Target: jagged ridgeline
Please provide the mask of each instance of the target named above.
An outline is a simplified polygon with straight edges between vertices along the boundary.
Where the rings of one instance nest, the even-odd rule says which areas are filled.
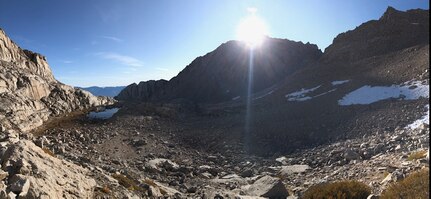
[[[249,68],[249,48],[240,41],[228,41],[213,51],[203,56],[197,58],[176,76],[169,81],[163,80],[143,82],[130,85],[123,90],[116,98],[120,100],[133,101],[168,101],[176,99],[184,99],[199,103],[216,103],[230,100],[238,96],[244,96],[247,92]],[[253,62],[254,63],[253,72],[253,92],[259,91],[274,85],[295,72],[309,66],[309,67],[321,57],[322,53],[316,45],[312,44],[292,41],[285,39],[267,38],[261,47],[255,50]]]
[[[95,97],[88,92],[80,89],[75,89],[56,80],[53,75],[46,58],[43,55],[22,49],[18,46],[7,36],[3,30],[0,30],[0,130],[4,131],[8,130],[27,131],[39,126],[50,117],[77,110],[81,110],[96,106],[112,103],[112,100],[104,97]]]

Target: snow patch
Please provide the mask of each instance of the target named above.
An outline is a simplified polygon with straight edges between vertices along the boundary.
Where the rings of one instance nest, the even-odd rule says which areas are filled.
[[[313,98],[325,95],[326,94],[330,93],[338,89],[335,88],[333,89],[328,91],[317,95],[313,97]]]
[[[288,101],[305,101],[313,98],[306,96],[306,94],[311,92],[319,88],[320,88],[321,85],[320,85],[313,88],[307,89],[302,88],[300,91],[298,91],[285,95],[286,98],[288,98]]]
[[[287,161],[287,158],[283,156],[280,157],[275,159],[276,161],[281,163],[285,161],[286,159]]]
[[[411,100],[418,99],[421,97],[429,98],[429,85],[422,84],[420,81],[410,81],[402,85],[382,86],[377,86],[373,87],[368,85],[362,87],[349,93],[339,100],[338,104],[343,106],[347,105],[360,104],[370,104],[382,100],[393,98],[398,98],[406,100]]]
[[[337,80],[339,81],[335,81],[331,82],[332,86],[340,85],[346,83],[350,81],[351,80]]]
[[[232,98],[232,100],[236,100],[240,99],[240,96],[235,96],[237,97]]]
[[[425,115],[421,118],[415,121],[411,124],[405,127],[408,129],[416,129],[418,128],[424,123],[429,125],[429,114],[430,116],[429,104],[425,106],[427,110],[425,113]]]
[[[273,93],[275,91],[273,90],[270,91],[260,96],[253,98],[253,100],[255,100],[260,99],[269,95]]]

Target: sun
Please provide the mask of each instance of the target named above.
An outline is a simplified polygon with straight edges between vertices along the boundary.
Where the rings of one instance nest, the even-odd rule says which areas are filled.
[[[238,40],[245,42],[250,48],[254,48],[260,46],[263,42],[265,38],[265,35],[267,35],[267,29],[266,25],[262,19],[260,19],[257,15],[256,17],[255,11],[251,13],[251,15],[243,19],[237,28],[237,36]]]

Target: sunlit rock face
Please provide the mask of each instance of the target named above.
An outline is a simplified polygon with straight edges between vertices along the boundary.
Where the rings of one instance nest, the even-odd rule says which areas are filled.
[[[243,96],[247,93],[250,64],[250,54],[253,54],[252,84],[253,92],[257,92],[274,85],[285,77],[290,75],[299,69],[308,66],[312,67],[311,63],[317,61],[322,54],[316,45],[283,39],[265,38],[261,45],[251,50],[244,42],[236,41],[230,41],[223,44],[213,51],[203,56],[197,58],[176,76],[167,82],[160,81],[154,82],[141,83],[137,85],[130,85],[116,97],[120,100],[163,101],[168,101],[178,99],[186,99],[193,102],[202,103],[215,103],[228,101],[237,96]]]
[[[100,105],[113,102],[113,100],[101,97],[95,97],[89,93],[63,84],[59,82],[55,79],[49,66],[46,57],[37,53],[22,49],[7,37],[4,31],[0,29],[0,123],[1,127],[0,130],[5,131],[9,130],[28,131],[39,126],[51,116]]]
[[[50,155],[30,141],[26,140],[22,140],[11,145],[7,150],[2,157],[3,164],[1,172],[8,175],[9,181],[9,186],[12,191],[19,194],[17,198],[93,198],[93,191],[96,184],[95,180],[87,176],[90,171],[72,163],[54,157]]]

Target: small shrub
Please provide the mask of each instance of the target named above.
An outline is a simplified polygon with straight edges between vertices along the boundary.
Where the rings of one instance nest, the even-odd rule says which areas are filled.
[[[107,185],[106,185],[102,187],[96,187],[95,190],[96,192],[99,191],[105,194],[110,194],[111,192],[111,191]]]
[[[140,191],[143,189],[137,185],[134,180],[130,179],[126,176],[119,174],[113,174],[113,176],[112,177],[118,180],[119,184],[123,186],[129,190],[134,191]]]
[[[55,157],[55,155],[50,149],[43,147],[42,150],[49,155],[53,157]]]
[[[150,186],[159,188],[159,190],[162,195],[166,195],[167,194],[166,190],[163,189],[158,186],[155,182],[150,179],[144,179],[144,180],[143,182],[148,185]]]
[[[366,199],[371,192],[371,190],[368,186],[363,183],[355,181],[339,181],[341,182],[327,183],[321,184],[310,187],[304,194],[302,198],[305,199]]]
[[[409,155],[407,159],[410,161],[416,160],[419,159],[426,157],[427,152],[426,150],[422,150],[422,151],[413,152]]]
[[[157,184],[153,181],[150,179],[144,179],[143,182],[151,186],[156,187],[157,187]]]
[[[398,182],[392,184],[381,194],[381,199],[390,199],[394,198],[405,199],[429,199],[429,169],[424,169],[414,173],[408,176],[404,179]]]
[[[109,194],[111,191],[107,185],[106,185],[100,190],[104,193]]]

